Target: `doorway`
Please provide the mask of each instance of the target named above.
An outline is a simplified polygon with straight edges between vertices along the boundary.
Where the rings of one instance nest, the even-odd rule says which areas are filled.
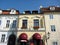
[[[14,34],[12,34],[9,36],[8,43],[7,45],[15,45],[16,37]]]

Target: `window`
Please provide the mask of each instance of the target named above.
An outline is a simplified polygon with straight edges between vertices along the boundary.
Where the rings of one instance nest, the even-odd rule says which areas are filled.
[[[57,42],[53,42],[53,45],[58,45],[58,43]]]
[[[34,21],[34,27],[38,27],[39,25],[39,21],[40,20],[36,19]]]
[[[51,25],[51,31],[56,31],[55,26],[56,25]]]
[[[53,15],[51,15],[53,14],[49,15],[50,19],[53,19]]]
[[[1,24],[1,19],[0,21],[0,26]]]
[[[38,19],[34,19],[34,27],[32,28],[37,29],[39,28],[39,20]]]
[[[27,28],[27,20],[23,20],[22,24],[22,28]]]
[[[5,34],[2,34],[1,41],[2,42],[6,41],[5,40]]]
[[[10,22],[10,20],[7,20],[6,26],[8,29]]]
[[[16,25],[17,21],[15,20],[13,20],[12,28],[16,28]]]

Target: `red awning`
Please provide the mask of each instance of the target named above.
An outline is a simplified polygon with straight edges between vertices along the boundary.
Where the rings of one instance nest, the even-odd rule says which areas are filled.
[[[28,37],[26,33],[23,33],[18,37],[22,40],[27,40]]]
[[[33,36],[33,39],[41,39],[41,35],[39,33],[35,33]]]

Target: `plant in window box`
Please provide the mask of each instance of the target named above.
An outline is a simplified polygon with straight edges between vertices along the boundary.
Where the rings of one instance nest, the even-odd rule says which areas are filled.
[[[27,27],[26,26],[22,26],[22,29],[26,29]]]
[[[39,28],[39,26],[35,26],[32,28],[37,29]]]

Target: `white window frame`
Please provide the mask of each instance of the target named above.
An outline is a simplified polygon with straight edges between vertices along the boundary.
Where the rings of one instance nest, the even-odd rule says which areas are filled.
[[[51,13],[49,16],[50,19],[53,19],[54,17],[53,13],[52,15]]]
[[[55,25],[50,25],[51,27],[51,31],[54,32],[56,31],[56,29]]]
[[[52,42],[52,45],[58,45],[58,43],[59,42],[56,41]]]
[[[1,42],[5,42],[5,36],[7,35],[4,34],[2,34],[1,37]],[[2,36],[4,35],[4,37]]]

